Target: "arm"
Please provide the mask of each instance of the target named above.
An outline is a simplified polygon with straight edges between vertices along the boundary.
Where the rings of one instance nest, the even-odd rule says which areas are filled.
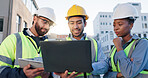
[[[126,56],[123,50],[119,51],[116,56],[119,61],[119,65],[122,75],[126,77],[134,77],[141,72],[141,71],[145,69],[144,67],[147,65],[148,56],[147,51],[148,53],[148,41],[146,40],[140,40],[136,47],[135,46],[135,51],[134,49],[133,53],[131,57],[133,59],[131,62],[131,59],[127,57]]]
[[[98,62],[96,62],[92,63],[92,66],[94,70],[92,72],[93,75],[97,75],[106,73],[108,70],[109,65],[107,63],[106,55],[104,54],[101,48],[101,46],[97,41],[98,49],[98,53],[97,58],[98,56]]]
[[[43,68],[30,69],[30,66],[25,66],[24,69],[18,68],[14,68],[14,66],[13,62],[15,59],[16,42],[16,37],[13,35],[8,36],[5,40],[4,40],[0,46],[0,78],[2,77],[5,78],[22,78],[31,77],[35,77],[39,75],[45,75],[43,74],[42,74],[44,70]]]
[[[2,43],[0,46],[0,76],[4,77],[5,78],[14,78],[19,77],[17,78],[21,77],[25,78],[26,77],[24,73],[23,74],[23,69],[19,68],[11,68],[13,67],[13,63],[15,56],[14,57],[15,51],[15,49],[16,45],[15,47],[16,41],[16,39],[14,35],[9,35]]]

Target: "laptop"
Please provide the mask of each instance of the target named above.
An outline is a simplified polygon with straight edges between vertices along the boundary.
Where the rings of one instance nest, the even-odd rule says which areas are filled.
[[[89,73],[92,72],[93,68],[92,69],[91,53],[91,42],[88,40],[81,40],[77,41],[41,41],[40,43],[42,54],[44,68],[46,72],[65,72],[65,70],[68,70],[70,72],[74,71],[79,72],[85,72]]]

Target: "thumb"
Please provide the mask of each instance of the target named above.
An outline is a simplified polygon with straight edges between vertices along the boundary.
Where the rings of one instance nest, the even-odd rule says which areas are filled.
[[[28,65],[23,68],[25,70],[29,69],[31,66],[29,63]]]

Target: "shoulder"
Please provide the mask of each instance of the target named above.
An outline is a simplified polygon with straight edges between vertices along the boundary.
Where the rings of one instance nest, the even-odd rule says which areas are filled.
[[[147,48],[148,48],[148,40],[146,39],[141,39],[137,42],[136,47]]]

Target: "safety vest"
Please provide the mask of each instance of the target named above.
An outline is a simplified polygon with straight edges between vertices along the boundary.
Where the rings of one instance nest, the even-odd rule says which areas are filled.
[[[30,37],[23,34],[23,32],[18,32],[20,33],[16,33],[9,36],[8,37],[6,40],[4,40],[8,46],[9,45],[11,48],[14,48],[10,50],[12,51],[8,51],[11,49],[5,50],[5,49],[3,50],[8,52],[4,55],[0,55],[4,58],[7,58],[2,61],[0,61],[1,67],[3,64],[3,67],[7,66],[5,67],[10,66],[12,68],[18,67],[16,68],[19,68],[20,67],[18,63],[18,58],[33,58],[38,57],[40,56],[41,58],[41,51],[38,55],[38,53],[40,50],[40,48],[38,48],[36,42]],[[8,63],[4,62],[7,60]],[[9,44],[10,42],[11,41],[12,44]],[[40,77],[38,76],[38,78],[42,78]]]
[[[119,62],[118,60],[116,65],[114,61],[114,56],[117,50],[115,46],[114,46],[111,51],[110,53],[111,63],[112,67],[112,71],[118,72],[122,72],[121,71],[119,67]],[[140,40],[133,40],[124,50],[125,53],[127,57],[131,58],[132,53],[135,48],[136,43]],[[144,74],[148,74],[148,71],[142,71],[139,73]]]
[[[92,62],[97,62],[98,60],[98,56],[97,58],[98,53],[98,49],[96,40],[95,40],[92,38],[86,37],[85,40],[90,40],[91,42],[91,48],[92,52],[91,50],[92,54],[91,52],[92,58]],[[67,40],[71,41],[72,39],[70,37],[66,37],[66,41]],[[86,73],[87,76],[91,75],[91,73]],[[80,76],[84,76],[84,74],[81,74],[76,77]],[[69,74],[71,73],[70,71]]]

